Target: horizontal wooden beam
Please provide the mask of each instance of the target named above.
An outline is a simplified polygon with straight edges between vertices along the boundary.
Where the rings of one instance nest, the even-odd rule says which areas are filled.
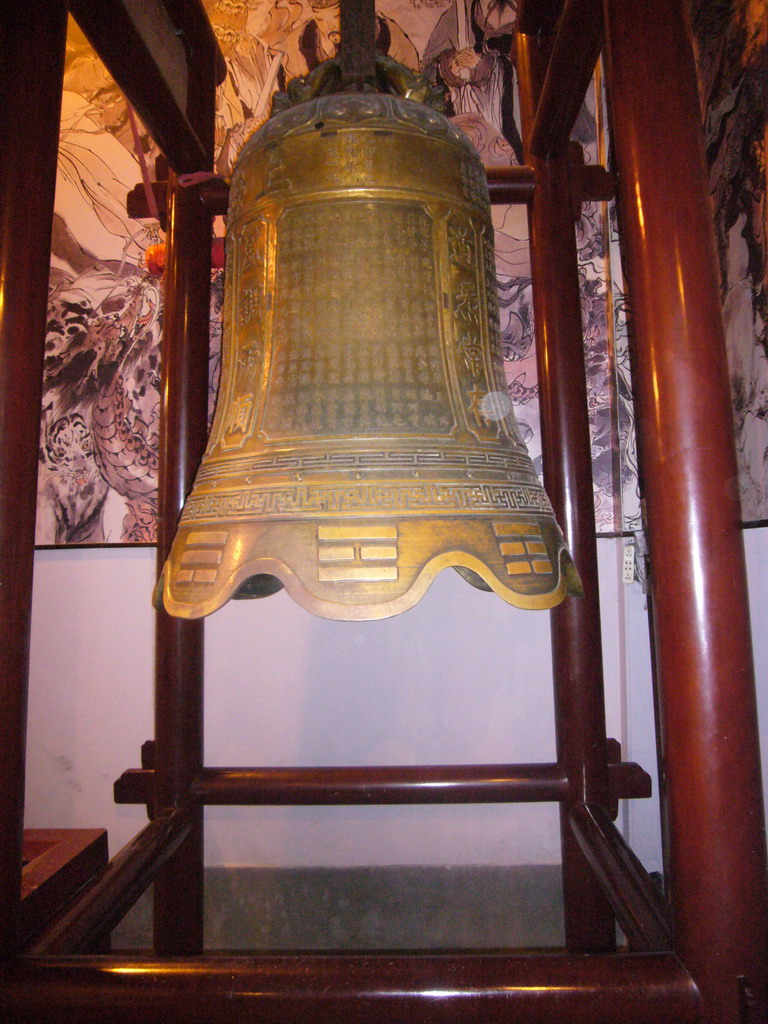
[[[557,764],[539,764],[454,766],[417,766],[290,768],[204,768],[193,788],[194,798],[203,805],[332,805],[485,803],[492,802],[557,802],[564,799],[568,791],[567,779]],[[610,793],[616,800],[651,796],[650,778],[640,766],[632,763],[619,763],[608,766]],[[131,804],[149,803],[154,777],[151,767],[127,771],[115,782],[115,802]]]
[[[22,1024],[156,1024],[161,1021],[189,1024],[291,1024],[310,1020],[315,1024],[509,1024],[543,1024],[556,1021],[565,1024],[648,1024],[694,1024],[701,1019],[698,991],[678,959],[672,954],[578,956],[558,953],[523,954],[465,953],[431,954],[320,954],[223,956],[155,960],[113,956],[81,958],[18,958],[0,973],[0,1018]]]
[[[205,805],[323,805],[424,804],[560,801],[567,793],[567,780],[556,764],[519,765],[338,767],[284,768],[204,768],[193,788],[194,799]],[[128,770],[115,783],[116,803],[146,803],[152,787],[153,770]]]
[[[613,199],[616,193],[616,179],[614,174],[602,166],[585,164],[577,165],[571,164],[571,179],[574,201],[580,203],[595,201],[605,201]]]
[[[491,205],[525,204],[531,201],[534,189],[534,177],[533,168],[526,166],[507,166],[503,167],[485,167]]]
[[[527,204],[531,201],[535,187],[533,170],[528,166],[486,167],[486,174],[491,205]],[[602,166],[574,164],[572,168],[572,180],[575,202],[585,202],[612,198],[615,193],[615,177]],[[201,201],[212,215],[227,215],[229,187],[225,180],[215,177],[196,185]],[[145,218],[150,216],[144,184],[140,182],[127,195],[126,210],[131,218]],[[166,181],[154,181],[152,185],[155,200],[162,222],[166,217],[167,185]]]
[[[191,78],[210,61],[216,62],[219,78],[223,59],[199,0],[182,3],[171,0],[70,0],[70,9],[78,24],[131,104],[135,108],[177,174],[209,169],[212,156],[195,131],[187,115],[187,97],[195,92],[191,87]]]

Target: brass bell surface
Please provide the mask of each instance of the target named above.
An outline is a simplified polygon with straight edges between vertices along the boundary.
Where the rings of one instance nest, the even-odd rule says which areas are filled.
[[[558,526],[519,433],[506,388],[500,345],[492,227],[484,170],[470,142],[449,120],[419,102],[377,93],[342,93],[309,100],[274,116],[246,143],[233,174],[228,217],[224,349],[218,404],[208,445],[161,580],[164,606],[173,615],[190,618],[208,615],[234,596],[259,596],[283,586],[306,609],[332,619],[363,619],[390,616],[416,604],[438,572],[450,565],[520,608],[547,608],[582,588]]]

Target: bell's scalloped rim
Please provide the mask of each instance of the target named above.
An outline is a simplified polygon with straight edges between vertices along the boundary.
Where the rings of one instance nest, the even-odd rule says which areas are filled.
[[[423,597],[438,574],[446,569],[462,565],[482,578],[496,595],[512,606],[527,610],[547,610],[558,605],[568,596],[582,597],[584,592],[578,572],[567,550],[564,546],[560,551],[556,586],[544,593],[526,594],[507,586],[478,558],[461,550],[442,552],[430,559],[417,573],[406,591],[393,594],[386,594],[377,600],[335,601],[320,597],[310,592],[290,567],[279,559],[261,556],[242,564],[216,591],[215,597],[200,601],[190,601],[175,595],[167,561],[155,588],[153,600],[157,608],[164,608],[171,615],[185,619],[202,618],[218,610],[231,600],[246,580],[258,573],[275,577],[298,605],[314,615],[333,620],[348,621],[371,620],[391,617],[414,607]]]

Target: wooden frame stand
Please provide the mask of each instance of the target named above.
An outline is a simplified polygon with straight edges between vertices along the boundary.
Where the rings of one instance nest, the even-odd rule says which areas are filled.
[[[546,486],[587,588],[584,601],[569,600],[552,614],[557,748],[556,764],[414,768],[220,769],[204,766],[202,746],[202,625],[157,615],[156,737],[140,770],[125,773],[116,786],[117,799],[150,804],[151,823],[33,943],[23,949],[20,922],[26,699],[42,357],[67,7],[65,0],[29,0],[0,10],[0,111],[0,551],[2,555],[0,725],[0,1017],[13,1023],[245,1024],[485,1024],[523,1022],[570,1024],[764,1024],[768,1019],[766,853],[748,608],[738,500],[728,484],[736,477],[730,402],[690,35],[684,0],[519,0],[516,50],[527,166],[491,179],[492,195],[529,203]],[[552,800],[561,811],[567,949],[563,951],[204,956],[202,948],[202,813],[205,803],[423,803],[436,801]],[[647,508],[669,844],[669,900],[662,899],[610,819],[615,800],[646,793],[646,777],[636,766],[615,764],[605,733],[596,559],[573,209],[579,178],[567,159],[570,130],[602,48],[605,55],[634,337],[634,374]],[[175,174],[211,168],[214,94],[222,62],[199,0],[152,0],[181,43],[160,55],[136,30],[127,0],[71,0],[72,11],[153,133],[171,164],[163,353],[164,395],[158,563],[161,567],[205,440],[210,212],[195,189],[179,189]],[[147,959],[93,953],[151,880],[155,885],[155,954]],[[627,938],[627,950],[615,951],[616,920]]]

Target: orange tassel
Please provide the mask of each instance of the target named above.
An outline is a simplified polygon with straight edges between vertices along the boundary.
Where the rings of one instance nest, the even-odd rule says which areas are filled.
[[[162,276],[165,266],[165,243],[160,242],[152,245],[147,248],[145,252],[145,260],[148,272],[154,276]]]

